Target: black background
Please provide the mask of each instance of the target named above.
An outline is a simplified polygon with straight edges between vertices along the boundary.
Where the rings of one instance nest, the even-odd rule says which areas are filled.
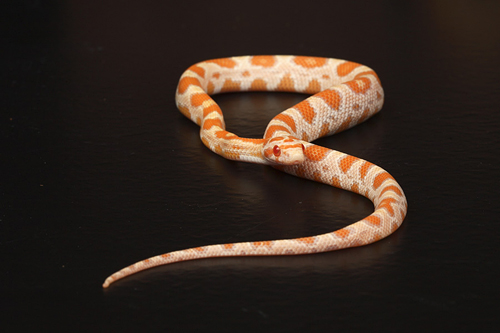
[[[449,1],[205,1],[69,2],[15,1],[1,9],[0,95],[1,173],[0,202],[0,324],[9,331],[28,329],[134,331],[166,329],[170,331],[403,331],[486,331],[499,324],[499,193],[500,4],[493,1]],[[387,239],[365,247],[308,256],[207,259],[160,267],[126,278],[103,291],[101,283],[110,274],[138,260],[174,250],[215,243],[301,237],[332,231],[371,214],[373,204],[359,195],[290,176],[265,166],[227,161],[205,148],[199,139],[199,128],[180,114],[174,104],[175,87],[182,72],[196,62],[212,58],[251,54],[293,54],[342,58],[368,65],[380,75],[387,97],[382,113],[347,132],[315,142],[368,160],[388,170],[404,188],[410,208],[402,227]],[[302,100],[303,95],[271,93],[217,95],[229,130],[245,137],[261,137],[269,120],[276,114]]]

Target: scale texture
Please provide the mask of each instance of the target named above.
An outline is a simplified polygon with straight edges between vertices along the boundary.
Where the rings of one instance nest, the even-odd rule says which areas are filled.
[[[181,75],[176,94],[176,102],[179,109],[184,115],[200,126],[200,137],[204,144],[214,152],[228,159],[270,165],[289,174],[327,184],[363,195],[372,201],[375,208],[373,213],[361,220],[341,229],[325,234],[295,239],[263,241],[211,245],[171,252],[140,261],[113,274],[105,280],[103,287],[107,288],[113,282],[140,271],[157,266],[176,262],[209,257],[277,255],[293,255],[323,252],[370,244],[390,235],[402,224],[407,211],[407,202],[402,189],[396,181],[387,171],[365,160],[310,143],[315,139],[343,131],[369,118],[382,109],[384,94],[378,75],[371,69],[361,64],[338,59],[301,56],[244,56],[203,61],[190,67]],[[225,130],[225,123],[221,109],[210,96],[219,92],[276,91],[305,93],[312,96],[279,114],[270,121],[262,139],[242,138]]]

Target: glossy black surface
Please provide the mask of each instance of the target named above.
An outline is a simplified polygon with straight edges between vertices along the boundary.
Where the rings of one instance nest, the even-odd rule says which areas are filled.
[[[225,2],[150,1],[118,6],[111,2],[58,2],[20,1],[2,5],[0,66],[1,134],[0,243],[0,324],[7,331],[40,330],[119,331],[309,331],[486,331],[498,324],[499,180],[500,5],[489,1],[357,1],[287,3],[279,1]],[[206,59],[247,54],[294,54],[343,58],[369,65],[379,73],[387,97],[382,113],[345,133],[316,141],[321,145],[362,157],[388,170],[404,188],[410,208],[402,228],[386,239],[366,247],[309,256],[291,257],[207,259],[160,267],[135,275],[104,290],[100,286],[108,275],[125,266],[154,255],[185,248],[223,242],[248,241],[308,236],[336,229],[369,215],[373,205],[361,196],[287,175],[268,167],[224,160],[204,147],[198,136],[198,128],[175,108],[174,95],[178,79],[187,66]],[[254,93],[220,95],[215,98],[224,111],[228,129],[241,136],[260,137],[272,116],[304,99],[304,95]]]

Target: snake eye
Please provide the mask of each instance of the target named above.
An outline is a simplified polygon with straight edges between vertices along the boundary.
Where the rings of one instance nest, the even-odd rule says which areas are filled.
[[[281,152],[281,150],[278,145],[275,145],[273,148],[273,153],[276,157],[280,156]]]
[[[302,151],[305,152],[305,147],[302,143],[301,145]]]

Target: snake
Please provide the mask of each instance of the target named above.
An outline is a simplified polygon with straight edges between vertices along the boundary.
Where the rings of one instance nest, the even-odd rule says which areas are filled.
[[[204,145],[217,154],[227,159],[268,165],[289,174],[329,185],[363,195],[373,202],[374,212],[361,220],[329,233],[292,239],[231,243],[203,246],[166,253],[137,262],[109,276],[103,284],[104,289],[123,278],[152,267],[189,260],[214,257],[296,255],[318,253],[366,245],[391,235],[402,223],[407,212],[408,204],[402,188],[390,174],[379,166],[357,157],[311,143],[318,138],[341,132],[364,121],[380,111],[384,102],[384,92],[378,75],[370,68],[361,64],[340,59],[306,56],[282,55],[259,55],[222,58],[203,61],[191,66],[181,75],[175,94],[176,105],[182,114],[200,126],[200,137]],[[275,116],[269,123],[262,138],[244,138],[227,131],[221,107],[209,96],[220,93],[247,91],[269,91],[303,93],[309,97]]]

